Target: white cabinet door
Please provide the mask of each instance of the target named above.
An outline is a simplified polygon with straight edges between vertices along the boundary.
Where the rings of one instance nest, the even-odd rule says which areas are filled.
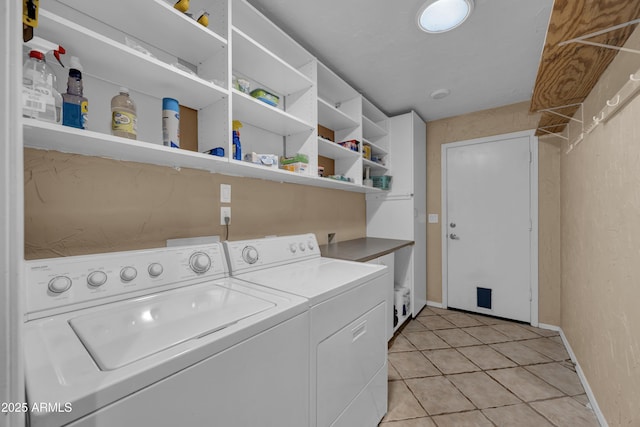
[[[386,298],[386,333],[387,341],[391,339],[393,335],[393,331],[394,327],[393,323],[394,311],[394,252],[369,261],[368,263],[387,266],[388,270],[388,274],[385,278]]]

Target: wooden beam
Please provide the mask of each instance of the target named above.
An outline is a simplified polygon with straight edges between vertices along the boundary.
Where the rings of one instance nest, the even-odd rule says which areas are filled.
[[[535,84],[530,110],[534,112],[545,109],[583,102],[618,52],[612,49],[591,46],[575,43],[559,46],[561,42],[631,21],[640,17],[640,1],[588,0],[555,0],[542,56]],[[595,42],[622,47],[637,25],[632,25],[601,35],[588,40]],[[546,113],[541,116],[539,127],[559,124],[558,131],[562,129],[568,120]],[[562,114],[572,115],[577,109],[565,109]]]

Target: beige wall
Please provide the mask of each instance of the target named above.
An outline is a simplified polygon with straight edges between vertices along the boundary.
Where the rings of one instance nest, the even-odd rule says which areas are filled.
[[[596,399],[610,426],[640,426],[640,279],[640,97],[636,97],[606,124],[597,126],[571,153],[561,155],[562,185],[562,319],[561,325],[595,395]],[[609,67],[585,102],[585,117],[592,118],[640,66],[640,56],[621,52]],[[640,30],[636,30],[628,42],[627,47],[640,48]]]
[[[529,101],[507,106],[435,121],[427,122],[427,212],[441,214],[441,144],[526,130],[535,129],[540,115],[529,113]],[[556,143],[541,141],[539,150],[539,320],[543,323],[558,325],[560,321],[559,303],[560,299],[560,277],[559,188],[559,149]],[[441,224],[428,224],[427,235],[427,300],[434,302],[442,302],[442,289]]]
[[[210,235],[224,235],[224,227],[220,225],[219,183],[232,184],[232,217],[229,239],[234,240],[275,234],[316,233],[321,244],[326,243],[327,233],[335,232],[339,241],[362,237],[366,234],[365,213],[366,206],[363,194],[214,174],[190,169],[176,170],[172,168],[28,149],[25,154],[25,258],[30,259],[138,249],[164,246],[166,239]]]

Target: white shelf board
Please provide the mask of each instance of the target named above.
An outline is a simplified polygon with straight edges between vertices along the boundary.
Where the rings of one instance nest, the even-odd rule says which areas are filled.
[[[128,161],[175,167],[183,167],[210,171],[215,172],[223,165],[227,164],[228,159],[147,142],[128,139],[41,121],[33,119],[23,118],[24,147],[49,150]]]
[[[382,193],[385,191],[377,188],[367,187],[352,183],[346,182],[304,174],[300,174],[280,169],[276,169],[258,165],[251,163],[231,159],[219,172],[225,174],[262,179],[273,181],[290,183],[318,187],[349,191],[363,193]]]
[[[366,139],[373,139],[388,135],[388,131],[375,123],[367,117],[363,115],[363,121],[362,119],[363,127],[363,137]]]
[[[233,51],[232,57],[233,68],[241,73],[258,81],[279,95],[289,95],[311,87],[313,83],[309,78],[241,31],[233,27],[232,37]]]
[[[338,130],[358,127],[359,123],[321,98],[318,98],[318,123],[332,130]]]
[[[325,157],[336,159],[351,159],[355,160],[361,157],[361,155],[359,152],[348,149],[326,139],[318,137],[318,154]]]
[[[371,146],[372,150],[372,154],[380,154],[387,155],[389,154],[388,150],[384,149],[380,145],[373,143],[367,139],[363,138],[363,144]]]
[[[250,177],[280,182],[284,182],[363,193],[383,193],[380,189],[308,175],[298,174],[279,169],[273,169],[250,163],[174,148],[142,141],[133,140],[26,118],[23,121],[24,148],[32,148],[98,157],[178,168],[190,168],[237,176]]]
[[[363,158],[362,157],[363,165],[363,166],[367,166],[372,168],[372,170],[381,170],[385,172],[386,173],[389,169],[385,166],[367,159]]]
[[[318,62],[317,73],[318,96],[328,100],[331,103],[335,103],[350,100],[359,96],[358,92],[349,85],[331,70],[322,63]]]
[[[381,111],[372,103],[367,99],[363,97],[362,110],[362,114],[369,119],[374,122],[380,122],[384,121],[388,119],[386,115]]]
[[[54,40],[65,48],[69,54],[79,56],[82,60],[86,74],[159,98],[168,97],[175,98],[183,105],[198,110],[215,103],[228,95],[228,91],[212,83],[178,69],[157,59],[137,51],[127,46],[85,28],[45,10],[41,9],[39,13],[38,35],[48,40]]]
[[[248,95],[233,89],[232,91],[233,119],[248,123],[276,134],[286,136],[307,131],[311,131],[315,129],[314,125],[305,122],[280,109],[269,105]]]
[[[97,1],[75,0],[59,0],[63,3],[91,17],[98,17],[103,22],[117,29],[156,46],[167,52],[192,64],[197,65],[212,57],[219,51],[227,47],[227,40],[174,8],[163,0],[137,0],[133,1],[125,0]],[[144,23],[140,20],[144,16]]]
[[[260,40],[261,44],[266,47],[278,57],[282,58],[285,62],[291,65],[295,68],[299,68],[313,61],[314,57],[296,41],[262,14],[259,10],[245,0],[231,0],[233,26],[255,40]]]

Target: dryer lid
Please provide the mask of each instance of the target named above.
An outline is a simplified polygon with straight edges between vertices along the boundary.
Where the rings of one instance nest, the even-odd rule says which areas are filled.
[[[183,288],[178,291],[171,291],[118,304],[113,308],[71,319],[69,323],[100,369],[104,371],[116,369],[186,341],[208,335],[225,328],[241,320],[275,307],[275,303],[212,283],[210,287],[193,289]]]

